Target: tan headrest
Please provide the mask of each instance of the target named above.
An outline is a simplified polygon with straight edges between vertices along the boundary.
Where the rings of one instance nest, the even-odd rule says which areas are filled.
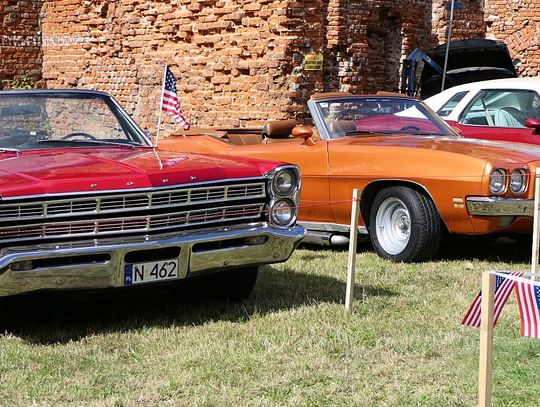
[[[295,120],[282,120],[280,121],[269,121],[263,126],[262,133],[263,137],[270,138],[288,138],[290,135],[292,130],[295,126],[299,124],[299,122]]]

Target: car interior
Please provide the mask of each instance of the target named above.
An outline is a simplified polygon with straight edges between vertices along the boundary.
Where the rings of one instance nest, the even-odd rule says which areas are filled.
[[[181,132],[177,135],[186,134],[202,134],[212,136],[236,146],[263,144],[270,144],[292,142],[300,142],[300,139],[292,137],[292,131],[295,126],[304,124],[296,120],[276,120],[272,121],[267,121],[262,128],[221,128],[216,131],[210,131],[194,129],[190,131]],[[313,138],[319,139],[316,129],[313,126]]]
[[[540,110],[535,105],[536,100],[540,101],[540,97],[534,92],[526,90],[485,90],[480,93],[464,111],[459,121],[464,124],[501,127],[518,128],[526,128],[525,123],[528,118],[534,118],[540,114]]]

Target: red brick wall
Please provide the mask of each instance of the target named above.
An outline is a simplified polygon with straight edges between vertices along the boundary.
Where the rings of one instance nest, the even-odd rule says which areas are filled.
[[[41,79],[41,62],[42,64],[40,29],[40,17],[41,1],[35,0],[18,1],[14,0],[0,0],[0,89],[6,88],[16,75],[26,75],[35,83]]]
[[[517,69],[519,76],[536,76],[540,75],[540,2],[537,0],[486,0],[485,9],[485,19],[487,23],[487,38],[502,40],[507,43],[511,55],[517,63]]]
[[[425,50],[445,41],[449,13],[445,8],[447,0],[303,0],[116,0],[57,0],[44,2],[42,10],[43,77],[50,88],[70,87],[91,88],[112,92],[146,129],[155,130],[164,62],[169,63],[178,80],[178,87],[184,110],[194,125],[215,126],[256,126],[267,120],[302,116],[307,98],[315,91],[335,91],[369,92],[398,89],[400,61],[417,46]],[[538,32],[540,21],[540,2],[529,0],[462,0],[466,9],[455,11],[453,39],[489,37],[507,41],[514,56],[522,61],[519,68],[522,75],[537,75],[539,67]],[[40,40],[37,13],[39,2],[0,0],[0,19],[11,31],[0,36],[32,35],[36,41]],[[32,50],[13,47],[10,60],[5,46],[0,49],[0,76],[29,70],[39,78],[39,47],[35,47],[31,58],[25,53]],[[324,71],[303,71],[303,57],[309,53],[324,54]],[[165,125],[169,130],[174,126],[169,117],[165,115]],[[33,12],[13,12],[26,7]]]
[[[43,24],[44,58],[43,74],[49,87],[63,87],[68,86],[99,89],[111,92],[132,112],[144,127],[153,130],[155,126],[164,64],[169,63],[178,80],[178,88],[184,110],[194,125],[239,126],[253,122],[260,123],[270,118],[286,118],[293,112],[292,100],[297,94],[295,87],[295,75],[292,71],[293,57],[292,44],[297,38],[294,34],[294,18],[287,14],[295,11],[286,7],[289,2],[272,0],[246,1],[186,0],[147,1],[129,0],[114,2],[99,0],[81,2],[73,0],[60,0],[45,3]],[[164,115],[165,124],[170,124],[169,116]]]
[[[459,0],[465,7],[461,9],[455,8],[453,17],[452,40],[472,39],[485,38],[486,28],[486,23],[484,20],[484,11],[482,8],[483,3],[490,0]],[[434,0],[432,17],[433,25],[433,31],[437,44],[446,43],[448,32],[448,25],[451,13],[448,6],[450,2],[446,0]],[[504,0],[508,2],[513,0]]]
[[[389,0],[360,1],[348,0],[329,0],[330,4],[326,24],[328,28],[327,34],[328,46],[326,51],[325,90],[339,90],[355,92],[374,92],[378,90],[397,91],[399,86],[400,61],[416,47],[429,48],[435,43],[432,33],[431,10],[423,0],[406,0],[397,2]]]

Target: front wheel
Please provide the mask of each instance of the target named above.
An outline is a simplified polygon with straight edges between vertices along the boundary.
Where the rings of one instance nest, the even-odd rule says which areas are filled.
[[[441,237],[441,226],[438,212],[433,202],[425,195],[407,187],[395,186],[383,189],[376,195],[370,212],[369,231],[373,247],[379,256],[398,262],[413,262],[427,260],[434,256],[438,249]]]

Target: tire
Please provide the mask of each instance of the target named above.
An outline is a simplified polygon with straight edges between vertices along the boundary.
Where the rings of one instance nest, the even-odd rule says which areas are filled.
[[[397,262],[417,262],[430,259],[435,255],[439,247],[441,239],[441,224],[438,212],[433,202],[425,195],[407,187],[399,186],[393,186],[381,190],[376,196],[370,211],[369,232],[373,247],[379,256]]]
[[[246,299],[251,293],[256,283],[258,272],[258,266],[239,269],[224,271],[206,276],[210,279],[213,291],[218,297],[227,298],[231,300],[238,301]]]

